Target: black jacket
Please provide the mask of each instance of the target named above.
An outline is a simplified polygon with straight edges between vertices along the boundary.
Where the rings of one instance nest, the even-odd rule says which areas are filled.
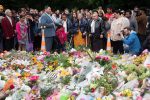
[[[90,25],[89,27],[90,27],[88,31],[90,32],[92,36],[92,37],[99,38],[100,38],[101,33],[103,36],[106,32],[105,31],[105,25],[103,21],[104,20],[98,19],[95,23],[95,33],[91,33],[91,29],[91,24],[93,20],[92,19],[89,25]]]
[[[27,37],[31,39],[31,41],[34,41],[34,32],[35,22],[29,19],[27,21],[28,29],[28,33],[29,37]]]
[[[3,36],[2,27],[1,24],[1,20],[3,19],[0,19],[0,40]],[[0,16],[4,17],[5,16],[4,13],[0,13]]]
[[[69,20],[71,19],[67,19],[67,30],[70,34],[71,33],[72,25],[71,21]]]
[[[148,49],[150,52],[150,34],[144,42],[143,45],[143,50],[146,49]]]
[[[74,20],[72,23],[72,33],[75,34],[76,34],[79,29],[80,29],[81,33],[87,32],[87,21],[85,19],[81,19],[79,23],[79,20]]]

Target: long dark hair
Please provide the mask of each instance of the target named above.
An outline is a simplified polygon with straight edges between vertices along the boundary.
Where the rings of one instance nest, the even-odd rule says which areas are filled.
[[[77,20],[77,16],[77,12],[72,12],[71,18],[71,22],[73,22]],[[76,18],[73,17],[73,13],[74,14],[76,15]]]

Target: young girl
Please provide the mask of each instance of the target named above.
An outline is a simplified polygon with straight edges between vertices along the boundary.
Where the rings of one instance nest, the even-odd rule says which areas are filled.
[[[16,25],[17,37],[19,45],[19,50],[22,50],[20,51],[25,50],[25,48],[27,40],[27,24],[25,22],[25,17],[24,16],[20,16],[20,20],[19,21]]]

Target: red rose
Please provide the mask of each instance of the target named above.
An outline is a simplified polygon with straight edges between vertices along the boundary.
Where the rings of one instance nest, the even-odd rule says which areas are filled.
[[[22,78],[22,76],[18,76],[18,78]]]
[[[95,92],[95,88],[91,88],[91,91],[92,93]]]
[[[13,85],[14,84],[10,85],[10,90],[14,89],[16,87]]]

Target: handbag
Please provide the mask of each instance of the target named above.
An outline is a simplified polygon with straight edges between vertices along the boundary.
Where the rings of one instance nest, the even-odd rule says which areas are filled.
[[[33,51],[33,44],[31,40],[31,37],[29,33],[30,33],[30,30],[28,34],[27,32],[27,38],[26,47],[26,51],[29,52]]]

